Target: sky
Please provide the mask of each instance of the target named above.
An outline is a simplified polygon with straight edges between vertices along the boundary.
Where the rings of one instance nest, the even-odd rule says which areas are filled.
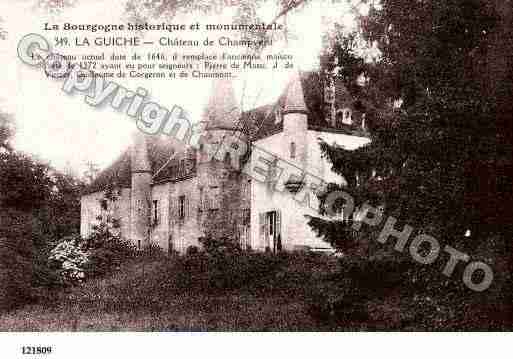
[[[81,176],[87,163],[94,163],[103,168],[109,164],[130,144],[135,125],[133,119],[108,107],[98,109],[85,103],[83,94],[67,95],[61,89],[63,81],[47,78],[41,70],[24,64],[16,57],[18,41],[25,35],[31,33],[42,34],[50,40],[59,33],[43,32],[44,23],[94,23],[115,24],[124,23],[124,0],[91,0],[79,2],[76,7],[67,9],[59,16],[45,14],[34,6],[35,0],[0,0],[0,13],[4,21],[4,26],[8,31],[8,39],[0,41],[0,74],[2,81],[0,88],[0,108],[15,115],[17,129],[14,144],[17,149],[30,153],[58,168]],[[276,43],[270,51],[276,52],[281,51],[294,55],[296,65],[303,71],[317,68],[322,33],[336,18],[341,19],[348,29],[354,28],[356,22],[346,3],[342,2],[332,5],[313,1],[306,9],[288,16],[288,28],[295,37],[287,43]],[[148,90],[153,101],[169,108],[178,105],[190,112],[192,122],[200,120],[203,109],[207,101],[211,84],[210,80],[164,80],[122,79],[117,82],[131,90],[141,86]],[[234,81],[236,93],[246,109],[274,101],[282,92],[291,74],[286,72],[269,70],[242,74]],[[222,15],[209,18],[203,15],[191,14],[172,21],[186,23],[199,22],[231,23],[232,12],[229,8]],[[262,9],[259,15],[269,22],[278,12],[272,5]],[[74,48],[60,53],[95,52],[90,48]],[[203,38],[206,34],[199,32],[189,37]],[[102,33],[87,33],[78,35],[103,36]],[[151,35],[156,40],[162,34],[156,33]],[[203,50],[197,48],[192,51],[197,52]],[[69,32],[65,35],[76,35]]]

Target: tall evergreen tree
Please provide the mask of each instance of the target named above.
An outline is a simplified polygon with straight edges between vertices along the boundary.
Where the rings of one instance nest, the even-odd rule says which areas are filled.
[[[501,170],[511,153],[511,111],[507,112],[511,96],[511,72],[501,67],[497,68],[496,63],[511,63],[511,53],[497,53],[498,40],[504,46],[504,34],[511,34],[511,12],[501,12],[492,3],[478,0],[424,1],[399,0],[382,2],[381,9],[372,8],[368,17],[361,19],[361,36],[371,43],[377,43],[381,54],[379,61],[366,64],[348,44],[354,43],[337,34],[331,36],[331,50],[322,65],[327,70],[338,59],[337,74],[345,80],[348,88],[367,106],[369,123],[372,133],[372,144],[355,151],[348,151],[323,143],[324,153],[332,163],[334,170],[345,177],[350,187],[355,187],[357,174],[362,185],[351,189],[360,203],[380,196],[388,212],[414,225],[439,228],[437,235],[459,237],[470,227],[473,233],[507,230],[508,219],[489,218],[490,207],[496,205],[499,198],[511,202],[511,196],[504,198],[504,189],[500,187],[507,179]],[[490,84],[490,72],[502,76],[503,83]],[[487,197],[493,204],[477,203],[475,199]],[[366,80],[364,86],[355,85],[362,74]],[[315,227],[322,231],[325,221],[320,221]],[[491,180],[499,186],[481,186]],[[483,168],[491,169],[490,173],[484,175]],[[491,57],[492,52],[499,57]]]
[[[458,280],[450,282],[440,274],[444,264],[441,259],[432,266],[399,265],[407,258],[376,242],[381,227],[362,226],[355,240],[351,224],[337,216],[312,218],[309,224],[330,243],[345,253],[343,270],[359,296],[350,298],[350,304],[379,296],[379,287],[402,298],[403,303],[416,303],[415,315],[425,323],[431,323],[447,329],[452,325],[459,328],[484,327],[474,318],[487,317],[492,328],[509,325],[510,318],[494,314],[498,310],[511,312],[511,279],[512,247],[510,238],[513,220],[510,209],[513,204],[511,179],[513,71],[513,10],[510,5],[496,1],[468,0],[427,1],[401,0],[383,0],[379,8],[371,8],[369,16],[362,18],[359,36],[380,49],[378,61],[370,63],[363,61],[347,36],[331,33],[331,42],[323,62],[323,69],[341,76],[355,95],[361,99],[367,110],[372,143],[353,152],[327,143],[322,144],[323,153],[332,162],[333,170],[345,178],[348,185],[342,188],[332,183],[321,197],[322,208],[331,192],[341,189],[353,195],[357,207],[366,202],[376,205],[383,204],[386,216],[392,215],[399,220],[395,226],[399,231],[407,223],[417,230],[434,236],[443,244],[450,244],[492,265],[497,276],[486,294],[469,293]],[[431,321],[423,321],[443,312],[444,305],[448,312],[469,313],[453,321],[447,316]],[[428,303],[422,297],[438,304],[427,313]],[[391,283],[389,279],[398,274],[399,281]],[[352,266],[347,262],[352,260],[358,263]]]

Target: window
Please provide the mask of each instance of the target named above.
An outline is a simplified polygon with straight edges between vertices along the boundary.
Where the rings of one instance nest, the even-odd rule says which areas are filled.
[[[198,210],[199,212],[203,212],[204,206],[204,191],[203,187],[200,187],[199,190],[199,206]]]
[[[274,123],[276,124],[280,124],[282,121],[282,112],[280,107],[277,107],[274,114],[275,115],[275,119]]]
[[[343,111],[341,110],[339,110],[336,112],[335,127],[342,127],[343,123]]]
[[[342,109],[338,109],[336,112],[336,127],[341,127],[344,125],[351,125],[353,124],[352,115],[352,110],[348,108],[344,108]]]
[[[260,239],[265,246],[270,250],[274,252],[282,250],[281,235],[281,211],[270,211],[270,212],[259,213],[260,231]]]
[[[168,238],[168,254],[172,254],[173,252],[173,239],[171,235]]]
[[[209,209],[212,210],[218,210],[220,207],[221,198],[220,193],[220,188],[216,186],[210,186],[210,205]]]
[[[179,218],[183,220],[185,217],[185,196],[180,196],[179,199]]]
[[[225,165],[230,165],[231,163],[231,157],[230,153],[227,152],[224,157],[224,161]]]
[[[158,200],[154,200],[153,203],[153,224],[156,225],[158,224],[159,217],[158,214]]]
[[[268,216],[269,231],[269,235],[273,236],[275,232],[276,216],[275,212],[268,212],[267,216]]]
[[[343,117],[342,121],[344,124],[351,125],[352,123],[352,114],[351,110],[346,108],[346,109],[343,110]]]
[[[243,225],[248,226],[250,225],[251,214],[250,213],[250,209],[246,208],[242,210],[243,214],[243,221],[242,219]]]
[[[251,196],[251,180],[248,180],[247,182],[243,184],[242,189],[242,197],[245,199],[249,199]]]
[[[290,157],[291,159],[295,159],[296,157],[296,145],[293,141],[290,145]]]

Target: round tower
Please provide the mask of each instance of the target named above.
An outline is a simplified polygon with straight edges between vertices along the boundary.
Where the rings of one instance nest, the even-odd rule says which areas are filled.
[[[140,249],[148,245],[149,241],[151,188],[152,174],[150,161],[148,153],[148,140],[146,135],[138,130],[134,137],[134,142],[131,148],[131,187],[130,224],[130,241]]]
[[[199,142],[199,148],[197,156],[197,169],[198,183],[201,199],[203,218],[202,224],[205,235],[215,238],[237,238],[237,222],[239,224],[242,179],[241,164],[248,148],[247,137],[242,129],[241,120],[241,110],[236,99],[232,81],[228,79],[216,79],[213,83],[211,95],[203,116],[203,132]]]
[[[247,147],[247,137],[243,130],[241,122],[241,110],[238,102],[236,99],[232,81],[228,79],[215,79],[213,83],[211,95],[207,106],[203,115],[203,132],[199,142],[198,161],[198,165],[207,164],[214,160],[224,165],[229,165],[226,169],[240,170],[240,162],[246,153]]]
[[[308,110],[306,105],[301,76],[299,71],[295,71],[288,86],[283,107],[283,124],[284,138],[288,141],[286,144],[288,150],[284,152],[288,154],[287,159],[291,161],[298,166],[304,169],[306,167],[308,151],[307,147],[308,119]]]

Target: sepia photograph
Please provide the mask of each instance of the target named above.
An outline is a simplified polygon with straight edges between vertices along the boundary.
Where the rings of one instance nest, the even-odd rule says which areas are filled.
[[[443,340],[453,333],[467,332],[470,349],[477,332],[510,332],[513,328],[513,2],[503,0],[0,0],[0,307],[1,357],[12,358],[111,355],[97,350],[109,346],[109,336],[126,344],[124,357],[161,356],[159,348],[183,339],[180,356],[203,341],[216,342],[208,333],[223,333],[227,343],[240,339],[239,346],[255,346],[258,332],[273,332],[261,355],[287,355],[271,349],[286,343],[302,356],[325,355],[351,340],[366,347],[363,333],[374,333],[378,341],[401,333],[398,344],[413,338],[412,332]],[[67,343],[59,334],[92,335],[90,344],[78,351],[79,336]],[[129,351],[137,343],[152,348],[150,352]],[[310,342],[310,349],[301,353],[301,345]],[[221,341],[211,347],[222,351]],[[360,355],[357,348],[346,355]]]

